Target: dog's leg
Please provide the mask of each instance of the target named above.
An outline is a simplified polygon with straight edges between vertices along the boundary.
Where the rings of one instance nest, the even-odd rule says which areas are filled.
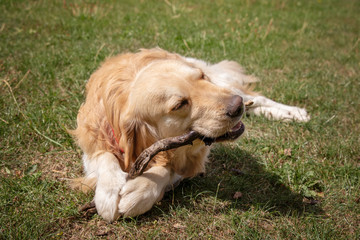
[[[266,118],[284,121],[289,121],[308,122],[310,119],[310,117],[305,109],[293,106],[286,105],[284,104],[278,103],[263,96],[257,96],[243,95],[245,101],[252,101],[253,103],[247,110],[247,112],[252,113],[256,115],[264,115]]]
[[[166,192],[170,191],[176,188],[184,178],[181,175],[174,173],[171,180],[170,179],[170,184],[167,185],[165,189],[165,193]]]
[[[120,195],[120,201],[118,207],[120,214],[126,217],[130,217],[139,215],[144,213],[151,209],[154,204],[162,199],[166,186],[171,182],[172,178],[171,170],[165,167],[159,166],[152,166],[149,170],[145,172],[141,175],[133,179],[128,180],[121,190]]]
[[[257,115],[264,115],[266,118],[285,121],[291,121],[308,122],[310,118],[305,109],[278,103],[263,96],[251,95],[246,94],[243,90],[243,87],[250,83],[258,82],[256,78],[245,74],[241,66],[237,63],[233,61],[223,61],[212,65],[200,60],[192,58],[185,58],[187,61],[192,63],[203,70],[210,78],[211,82],[220,87],[226,88],[230,90],[235,94],[237,94],[243,97],[245,102],[250,100],[253,101],[253,105],[248,108],[248,112]]]
[[[112,154],[108,152],[99,154],[95,157],[90,159],[85,155],[83,159],[86,174],[86,178],[96,178],[96,187],[94,200],[98,214],[102,216],[105,220],[111,222],[117,219],[120,215],[117,208],[119,201],[119,193],[122,187],[126,183],[127,174],[121,170],[120,166],[116,157]]]

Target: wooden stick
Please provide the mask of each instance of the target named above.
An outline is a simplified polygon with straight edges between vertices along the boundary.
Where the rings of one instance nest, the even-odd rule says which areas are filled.
[[[85,217],[89,218],[93,216],[93,215],[97,213],[97,212],[94,200],[90,202],[85,204],[84,205],[79,207],[79,212],[85,216]]]
[[[86,211],[90,209],[95,208],[95,203],[96,202],[92,201],[88,203],[87,203],[82,206],[80,206],[79,211],[80,212]]]
[[[146,168],[148,164],[155,155],[162,151],[165,151],[176,148],[186,145],[191,144],[196,139],[200,137],[200,134],[194,131],[191,131],[183,135],[164,139],[161,140],[156,142],[152,145],[143,151],[137,158],[135,162],[129,172],[129,177],[133,178],[138,176],[142,174]]]

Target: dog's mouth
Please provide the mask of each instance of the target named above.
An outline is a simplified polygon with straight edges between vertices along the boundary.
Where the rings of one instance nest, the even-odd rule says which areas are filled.
[[[238,137],[242,135],[245,130],[245,126],[240,120],[234,127],[224,134],[218,137],[214,138],[203,136],[198,138],[201,139],[205,144],[205,145],[209,146],[213,143],[216,142],[229,141],[237,139]]]
[[[234,127],[224,134],[218,137],[214,138],[203,136],[199,132],[192,130],[182,135],[163,139],[156,142],[142,152],[137,158],[135,162],[129,172],[129,177],[135,177],[141,175],[146,168],[148,164],[155,155],[161,151],[165,151],[183,146],[190,144],[195,140],[198,139],[202,140],[208,146],[215,142],[234,140],[240,136],[244,132],[245,128],[244,124],[240,120]]]

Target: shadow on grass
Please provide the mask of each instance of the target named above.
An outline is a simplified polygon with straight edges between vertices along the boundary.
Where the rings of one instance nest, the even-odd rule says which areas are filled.
[[[253,208],[261,209],[276,215],[290,216],[317,215],[325,214],[321,207],[317,205],[315,201],[304,202],[302,195],[292,192],[289,188],[284,185],[279,176],[264,169],[259,160],[255,158],[249,153],[237,148],[232,149],[228,146],[218,146],[211,152],[210,161],[207,165],[207,173],[203,176],[199,176],[189,180],[185,180],[175,189],[165,194],[160,206],[156,206],[149,212],[144,215],[139,217],[138,221],[156,219],[160,213],[169,213],[171,208],[180,207],[196,211],[198,207],[203,208],[211,208],[210,211],[218,211],[229,212],[233,209],[237,209],[241,211],[247,211]],[[219,205],[224,205],[223,202],[227,203],[225,207],[212,207],[217,199]],[[235,192],[241,192],[240,197],[234,198]],[[208,198],[215,200],[212,203],[206,204]]]

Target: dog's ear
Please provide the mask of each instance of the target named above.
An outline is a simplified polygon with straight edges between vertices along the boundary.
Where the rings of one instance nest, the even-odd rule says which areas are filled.
[[[127,94],[122,94],[121,90],[115,89],[114,91],[110,91],[105,93],[104,103],[106,114],[107,119],[112,129],[115,139],[117,139],[118,148],[120,148],[124,153],[124,160],[123,164],[124,168],[123,170],[127,170],[131,163],[135,161],[137,157],[144,149],[148,147],[156,141],[156,135],[154,130],[144,121],[136,117],[134,113],[128,110],[130,109],[127,104]],[[118,104],[123,103],[125,104]]]
[[[156,134],[153,128],[149,125],[143,121],[130,118],[131,117],[126,117],[121,119],[120,125],[120,129],[121,135],[119,143],[122,148],[123,148],[124,152],[124,162],[125,170],[127,170],[131,163],[135,161],[138,155],[144,150],[156,141]]]

